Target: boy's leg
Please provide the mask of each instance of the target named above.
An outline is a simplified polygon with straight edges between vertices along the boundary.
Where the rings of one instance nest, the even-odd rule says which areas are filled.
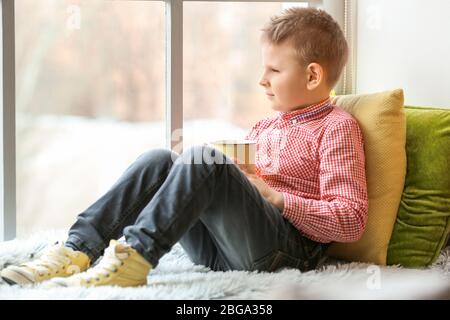
[[[196,264],[203,265],[208,267],[215,271],[225,271],[226,269],[222,261],[223,260],[218,249],[214,239],[209,231],[203,223],[199,220],[183,235],[179,242],[188,254],[192,262]]]
[[[107,246],[110,239],[115,239],[120,238],[124,227],[134,223],[139,213],[147,204],[152,198],[166,178],[172,166],[173,162],[179,155],[166,149],[153,149],[139,156],[126,170],[110,190],[77,217],[77,222],[69,229],[69,236],[65,244],[67,246],[85,253],[94,261],[99,257]]]
[[[102,254],[110,239],[120,237],[125,226],[134,222],[140,211],[151,199],[166,178],[172,166],[173,160],[179,156],[169,150],[161,149],[155,149],[140,156],[125,172],[110,190],[78,217],[77,221],[69,231],[69,237],[64,246],[60,244],[52,246],[40,257],[28,263],[16,266],[13,265],[1,270],[0,276],[6,281],[11,284],[37,283],[51,278],[68,276],[75,272],[84,271],[89,264],[89,259],[92,263]],[[217,252],[214,244],[206,229],[200,225],[186,233],[186,237],[190,234],[202,245],[203,251],[207,251],[210,263],[214,266]],[[88,256],[76,251],[85,252]],[[71,247],[75,252],[65,247]],[[203,261],[203,256],[198,258]]]
[[[220,152],[205,146],[197,146],[186,151],[175,161],[167,178],[153,198],[141,212],[134,225],[125,228],[124,233],[127,242],[156,267],[161,256],[169,251],[173,244],[179,241],[194,262],[204,264],[218,270],[273,270],[285,266],[296,267],[305,270],[315,267],[316,263],[323,254],[325,247],[302,236],[288,221],[283,218],[280,211],[261,196],[259,192],[235,165],[230,165],[212,163],[211,158],[197,164],[191,164],[203,156],[212,154],[216,160],[222,158],[222,163],[229,160]],[[195,236],[195,230],[208,230],[217,249],[215,253],[216,259],[210,259],[208,251],[203,248],[201,238]]]

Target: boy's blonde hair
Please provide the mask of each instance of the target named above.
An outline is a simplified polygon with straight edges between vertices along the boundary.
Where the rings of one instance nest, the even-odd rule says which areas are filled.
[[[280,15],[272,17],[269,23],[264,26],[261,40],[277,45],[290,40],[296,52],[299,63],[304,67],[313,62],[318,63],[324,67],[328,75],[326,80],[328,85],[333,88],[339,79],[342,71],[348,59],[348,46],[344,35],[339,25],[328,13],[323,10],[312,8],[290,8],[283,11]]]

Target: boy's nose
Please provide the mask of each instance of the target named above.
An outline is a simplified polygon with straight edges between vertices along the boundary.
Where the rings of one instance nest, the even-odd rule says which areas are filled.
[[[264,87],[268,86],[268,82],[266,78],[263,76],[262,76],[259,81],[259,84]]]

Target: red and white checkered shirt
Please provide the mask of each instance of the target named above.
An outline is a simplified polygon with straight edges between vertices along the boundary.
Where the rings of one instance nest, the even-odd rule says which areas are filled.
[[[278,112],[277,116],[264,119],[256,123],[245,138],[257,141],[256,152],[256,173],[272,188],[283,194],[284,202],[283,216],[287,219],[305,236],[315,241],[324,243],[333,242],[350,242],[358,240],[362,235],[366,225],[368,209],[368,200],[365,170],[365,159],[362,134],[356,120],[348,113],[336,106],[332,105],[329,99],[303,109],[290,112]]]

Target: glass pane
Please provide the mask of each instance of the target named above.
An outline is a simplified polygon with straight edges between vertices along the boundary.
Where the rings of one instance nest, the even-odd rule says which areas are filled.
[[[260,30],[269,18],[287,7],[297,6],[308,7],[307,3],[253,3],[237,2],[228,3],[220,2],[185,2],[184,7],[184,69],[183,73],[184,81],[184,147],[217,139],[223,139],[244,138],[251,126],[259,120],[273,113],[262,88],[258,84],[259,77],[262,70],[261,52],[259,42]]]
[[[123,172],[140,154],[152,148],[165,146],[164,110],[164,2],[149,1],[67,0],[16,0],[17,144],[17,222],[19,235],[42,229],[70,227],[76,216],[107,191]]]

